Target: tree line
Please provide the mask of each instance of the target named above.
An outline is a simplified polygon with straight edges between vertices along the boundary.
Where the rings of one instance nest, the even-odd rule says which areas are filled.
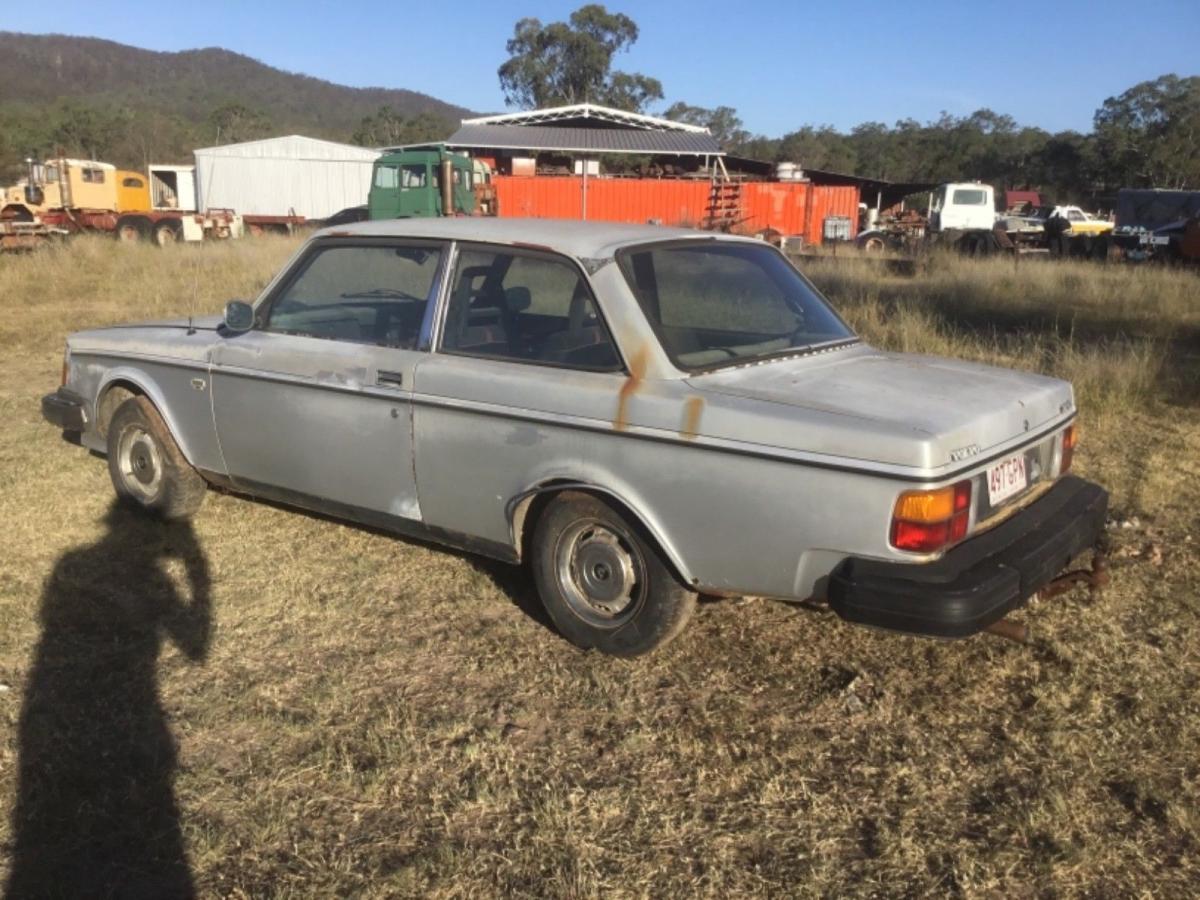
[[[497,72],[506,103],[521,109],[590,102],[707,126],[729,153],[772,162],[791,161],[808,168],[903,182],[984,181],[1001,188],[1038,188],[1057,200],[1105,203],[1120,187],[1200,188],[1200,78],[1167,74],[1107,99],[1094,113],[1092,132],[1050,131],[1017,123],[1012,117],[986,108],[961,117],[944,113],[935,121],[866,122],[844,132],[827,125],[806,124],[778,137],[749,133],[733,106],[707,108],[680,101],[664,106],[664,85],[653,76],[614,69],[614,60],[637,41],[640,29],[629,16],[587,3],[561,23],[520,18],[506,46],[508,56]],[[50,156],[58,151],[140,169],[150,162],[185,162],[193,148],[270,137],[295,124],[274,121],[270,110],[236,102],[217,104],[206,116],[187,118],[134,104],[89,103],[68,99],[46,108],[0,105],[0,183],[9,183],[20,174],[24,156]],[[444,140],[457,124],[429,111],[406,116],[387,105],[364,117],[348,134],[312,128],[313,135],[375,147]]]
[[[663,117],[708,127],[729,153],[775,162],[792,160],[803,167],[903,182],[936,182],[977,179],[1004,188],[1039,188],[1061,201],[1106,198],[1122,187],[1200,188],[1200,78],[1169,74],[1136,85],[1118,96],[1108,98],[1094,114],[1091,133],[1046,130],[1018,124],[1012,117],[984,108],[962,117],[944,113],[935,121],[921,123],[908,117],[894,123],[866,122],[844,132],[825,125],[804,125],[779,137],[750,134],[733,107],[706,108],[678,101],[659,111]],[[610,12],[601,4],[588,4],[575,11],[566,22],[545,23],[530,17],[517,22],[507,48],[510,57],[497,71],[508,104],[530,108],[588,101],[636,112],[653,112],[664,99],[663,85],[656,78],[612,69],[615,57],[638,41],[638,26],[625,14]]]

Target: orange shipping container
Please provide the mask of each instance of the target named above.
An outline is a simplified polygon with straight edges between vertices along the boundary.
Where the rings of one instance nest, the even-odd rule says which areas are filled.
[[[707,180],[603,178],[588,178],[587,191],[587,216],[588,220],[637,223],[655,222],[670,226],[699,227],[706,217],[711,187]],[[738,229],[750,233],[772,228],[785,235],[804,235],[807,243],[820,243],[826,216],[844,216],[851,219],[852,235],[856,229],[858,190],[850,186],[814,186],[807,182],[745,182],[740,196],[743,219]],[[583,217],[583,179],[575,176],[494,176],[501,216],[578,219]]]

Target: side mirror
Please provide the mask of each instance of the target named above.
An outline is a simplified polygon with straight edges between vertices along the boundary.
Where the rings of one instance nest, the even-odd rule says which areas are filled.
[[[254,324],[254,311],[251,305],[243,301],[233,300],[226,303],[224,318],[224,325],[230,332],[241,333],[251,330]]]

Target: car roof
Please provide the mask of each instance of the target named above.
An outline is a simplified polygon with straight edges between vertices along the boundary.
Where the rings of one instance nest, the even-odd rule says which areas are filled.
[[[656,241],[679,240],[722,240],[759,242],[752,239],[690,229],[645,225],[560,219],[473,217],[431,217],[369,221],[328,228],[318,232],[315,236],[368,236],[407,237],[510,244],[534,245],[582,259],[611,257],[614,252],[624,247]]]

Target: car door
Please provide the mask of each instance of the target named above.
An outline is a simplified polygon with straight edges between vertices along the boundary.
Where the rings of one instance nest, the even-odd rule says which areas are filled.
[[[411,392],[416,365],[425,356],[434,303],[447,248],[439,243],[396,239],[332,238],[314,242],[256,311],[256,326],[249,332],[227,335],[214,351],[211,377],[216,428],[227,472],[236,487],[258,494],[363,519],[370,513],[419,521],[421,517],[413,469]]]
[[[507,504],[555,459],[584,460],[596,454],[601,432],[609,431],[627,372],[580,266],[561,256],[533,250],[459,244],[436,350],[417,372],[414,401],[416,467],[424,523],[429,527],[467,534],[500,545],[510,542]]]

